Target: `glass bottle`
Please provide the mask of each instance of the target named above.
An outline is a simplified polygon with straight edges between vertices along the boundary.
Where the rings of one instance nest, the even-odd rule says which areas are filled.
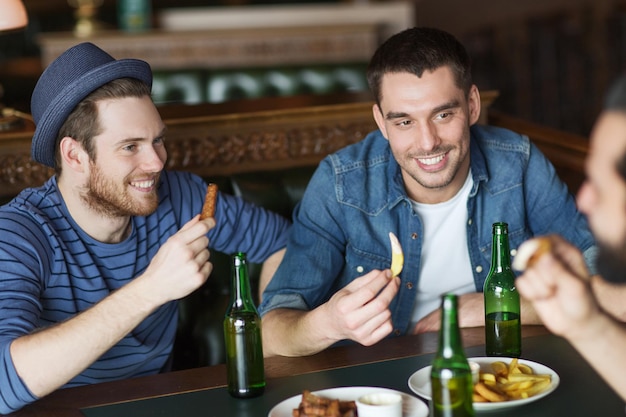
[[[492,356],[520,357],[521,351],[520,298],[515,285],[515,276],[511,268],[507,223],[498,222],[493,224],[492,229],[493,238],[491,267],[484,284],[485,327],[486,349],[486,356]]]
[[[135,31],[143,31],[147,30],[151,27],[152,9],[151,0],[118,0],[117,5],[118,23],[121,30],[132,32]]]
[[[246,255],[240,252],[232,256],[231,273],[231,301],[226,313],[223,324],[225,341],[228,390],[232,396],[242,398],[254,397],[263,394],[265,386],[264,365],[262,345],[261,320],[253,300],[248,275]]]
[[[432,364],[430,379],[432,391],[430,405],[430,417],[469,417],[475,415],[473,407],[473,384],[471,370],[464,352],[458,324],[457,301],[457,296],[453,294],[446,294],[442,297],[441,312],[441,326],[439,332],[439,341],[438,350]]]

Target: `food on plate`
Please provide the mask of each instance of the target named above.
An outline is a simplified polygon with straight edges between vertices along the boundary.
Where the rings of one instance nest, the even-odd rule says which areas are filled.
[[[551,243],[549,239],[545,237],[538,237],[540,238],[535,238],[525,241],[518,249],[512,264],[513,269],[523,271],[530,267],[543,255],[551,251]]]
[[[204,204],[200,216],[201,221],[208,218],[214,217],[217,197],[218,187],[215,183],[210,183],[207,188],[207,191]]]
[[[502,402],[507,400],[506,395],[495,386],[488,387],[484,382],[479,382],[474,385],[474,395],[473,393],[474,402]]]
[[[530,366],[519,363],[517,358],[513,358],[509,364],[502,361],[496,361],[491,364],[491,372],[487,372],[481,371],[479,375],[479,381],[474,387],[474,402],[499,402],[512,400],[529,398],[540,393],[549,387],[551,383],[551,375],[547,374],[536,374]]]
[[[302,394],[302,398],[298,408],[293,409],[292,416],[295,417],[358,417],[356,401],[344,401],[337,399],[332,399],[316,395],[305,389]]]
[[[394,277],[399,275],[402,270],[404,261],[404,257],[402,249],[398,239],[393,232],[389,232],[389,237],[391,245],[392,256],[391,265],[391,272]]]

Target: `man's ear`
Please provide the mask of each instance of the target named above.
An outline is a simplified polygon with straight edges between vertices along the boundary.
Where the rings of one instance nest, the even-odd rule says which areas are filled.
[[[378,104],[374,104],[372,109],[373,113],[373,116],[377,125],[379,129],[382,133],[385,138],[388,138],[386,131],[385,119],[381,109],[380,108]]]
[[[78,172],[83,172],[87,169],[88,157],[81,144],[71,137],[65,136],[67,137],[62,138],[59,145],[60,147],[60,153],[63,166]]]
[[[478,89],[476,85],[472,85],[468,97],[469,114],[470,120],[470,125],[474,125],[479,119],[481,111],[481,103],[480,94]]]

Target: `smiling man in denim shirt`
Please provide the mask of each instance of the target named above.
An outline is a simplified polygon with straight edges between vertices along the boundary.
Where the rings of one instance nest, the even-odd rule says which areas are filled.
[[[318,168],[294,214],[294,224],[284,260],[264,292],[260,309],[263,316],[265,354],[294,356],[312,354],[345,339],[369,346],[390,335],[437,330],[439,323],[438,307],[442,293],[459,293],[461,326],[484,325],[482,287],[490,265],[492,223],[499,221],[508,222],[511,248],[516,248],[525,240],[538,234],[559,233],[575,244],[592,265],[596,250],[585,219],[576,209],[575,201],[545,156],[524,136],[499,128],[475,125],[480,115],[480,93],[471,78],[470,60],[463,46],[451,35],[436,29],[412,28],[390,38],[375,53],[368,68],[368,80],[376,101],[372,112],[379,128],[359,142],[325,158]],[[391,278],[389,232],[396,233],[404,249],[405,265],[399,277]],[[539,323],[529,304],[522,304],[522,323]]]

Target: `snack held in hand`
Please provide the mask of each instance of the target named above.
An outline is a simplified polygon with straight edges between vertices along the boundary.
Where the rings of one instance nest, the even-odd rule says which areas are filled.
[[[538,394],[546,390],[551,385],[551,375],[547,374],[536,374],[530,366],[518,362],[516,357],[508,364],[502,361],[496,361],[491,364],[491,372],[480,372],[479,381],[474,387],[473,402],[498,402],[529,398]]]
[[[544,254],[550,252],[551,248],[551,244],[549,239],[544,237],[545,238],[536,238],[525,241],[518,249],[517,253],[513,261],[512,266],[515,270],[523,271],[530,267]]]
[[[398,239],[393,232],[389,232],[389,239],[390,239],[392,255],[391,268],[390,267],[393,277],[398,276],[402,270],[404,261],[404,257],[402,249]]]
[[[207,188],[207,192],[205,197],[205,201],[200,215],[201,220],[214,217],[215,213],[216,201],[217,197],[218,187],[216,184],[210,183]]]

